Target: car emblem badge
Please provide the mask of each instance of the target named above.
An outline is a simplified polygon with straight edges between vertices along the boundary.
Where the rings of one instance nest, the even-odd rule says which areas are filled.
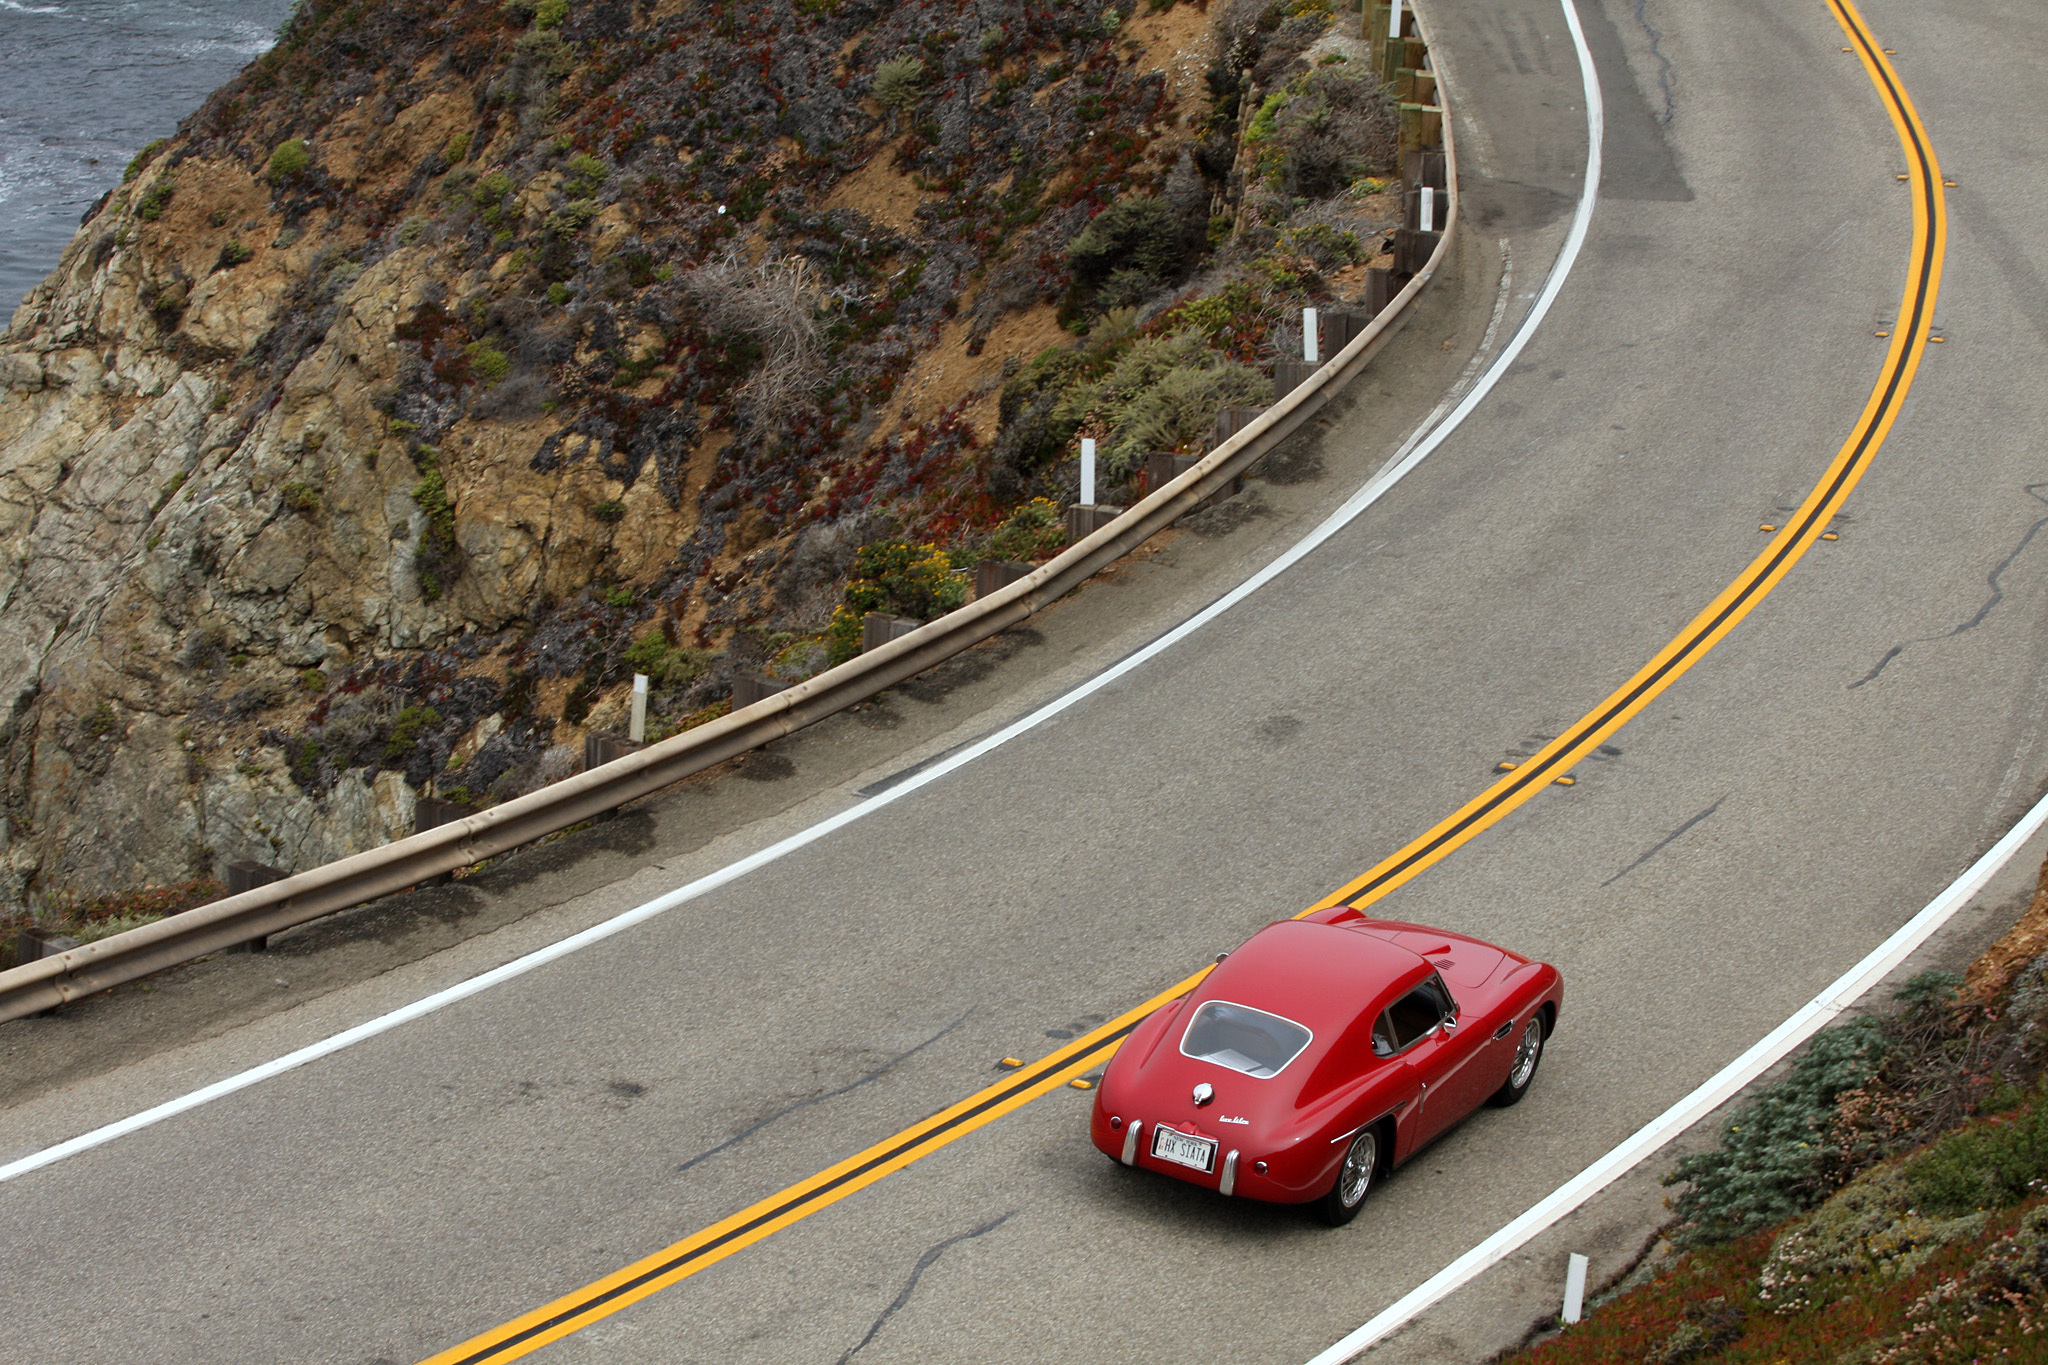
[[[1200,1107],[1210,1103],[1214,1096],[1213,1086],[1206,1082],[1195,1085],[1192,1094],[1193,1101],[1196,1106]]]
[[[1226,1116],[1220,1116],[1217,1121],[1221,1124],[1244,1125],[1248,1125],[1249,1121],[1248,1118],[1240,1116]]]

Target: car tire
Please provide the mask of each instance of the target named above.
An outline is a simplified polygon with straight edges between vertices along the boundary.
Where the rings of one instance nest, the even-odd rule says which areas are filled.
[[[1361,1130],[1353,1139],[1329,1189],[1315,1204],[1316,1211],[1321,1220],[1333,1227],[1343,1226],[1355,1217],[1377,1179],[1381,1161],[1381,1131],[1375,1126]]]
[[[1521,1101],[1532,1083],[1540,1063],[1547,1032],[1543,1013],[1539,1011],[1526,1022],[1518,1040],[1508,1076],[1501,1087],[1489,1098],[1489,1104],[1501,1108],[1509,1107]]]

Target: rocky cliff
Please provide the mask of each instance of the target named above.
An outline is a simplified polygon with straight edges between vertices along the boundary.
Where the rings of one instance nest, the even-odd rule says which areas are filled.
[[[1182,447],[1273,344],[1273,323],[1371,255],[1318,198],[1379,212],[1392,121],[1376,83],[1341,80],[1328,0],[1221,13],[1173,4],[1141,14],[1033,0],[758,0],[744,5],[683,0],[304,0],[276,46],[129,169],[0,339],[0,741],[6,757],[0,907],[202,875],[236,857],[300,868],[406,833],[421,790],[498,800],[573,770],[583,728],[614,721],[630,671],[653,673],[662,727],[715,711],[735,667],[814,672],[857,548],[888,539],[1016,554],[1053,548],[1025,500],[1060,493],[1075,430],[1108,430],[1135,411],[1126,369],[1199,371],[1191,398],[1150,399],[1144,439]],[[1237,117],[1248,92],[1260,100],[1266,161]]]

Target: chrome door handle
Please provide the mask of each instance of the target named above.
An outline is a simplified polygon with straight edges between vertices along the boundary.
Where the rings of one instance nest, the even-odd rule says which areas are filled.
[[[1511,1019],[1502,1024],[1492,1035],[1492,1040],[1499,1040],[1507,1036],[1511,1031],[1515,1022]]]

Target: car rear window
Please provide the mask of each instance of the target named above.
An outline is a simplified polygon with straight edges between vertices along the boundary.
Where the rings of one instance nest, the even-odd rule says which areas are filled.
[[[1310,1030],[1290,1020],[1253,1008],[1225,1001],[1210,1001],[1198,1007],[1184,1035],[1181,1048],[1184,1055],[1212,1062],[1262,1079],[1278,1074],[1313,1039]]]

